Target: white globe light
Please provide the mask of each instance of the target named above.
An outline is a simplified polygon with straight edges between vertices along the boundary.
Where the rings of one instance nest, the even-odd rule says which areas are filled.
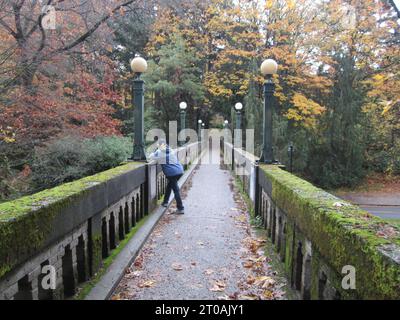
[[[228,120],[225,120],[224,123],[227,124],[228,124]]]
[[[261,72],[264,76],[269,75],[275,74],[277,73],[278,65],[276,61],[272,59],[266,59],[261,65]]]
[[[130,64],[131,66],[132,71],[135,73],[142,73],[146,72],[148,66],[146,60],[141,57],[134,57],[136,58],[132,59]]]
[[[239,102],[235,104],[235,108],[238,112],[239,111],[243,109],[243,104]]]
[[[185,102],[181,102],[179,105],[179,106],[181,110],[185,110],[187,107],[187,103]]]
[[[203,128],[205,125],[203,122],[202,124]]]
[[[200,120],[199,118],[198,123],[201,124],[202,122],[201,118]]]

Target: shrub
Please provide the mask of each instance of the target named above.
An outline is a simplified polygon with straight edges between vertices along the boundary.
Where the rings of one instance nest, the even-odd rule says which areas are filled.
[[[32,168],[32,180],[34,192],[44,189],[53,187],[60,184],[78,179],[116,166],[127,159],[130,153],[132,144],[128,138],[118,137],[114,136],[110,137],[98,137],[91,139],[83,139],[79,137],[74,137],[68,136],[54,141],[42,148],[38,148],[35,152]]]
[[[123,137],[112,136],[110,137],[98,137],[90,140],[86,140],[83,144],[87,154],[87,158],[86,165],[92,173],[103,171],[116,166],[127,159],[131,155],[132,151],[132,143],[129,138]]]
[[[391,165],[390,172],[395,175],[400,175],[400,145],[397,145],[399,146],[393,148],[392,152]]]
[[[376,172],[382,173],[386,172],[388,168],[390,165],[391,160],[391,156],[389,152],[384,150],[382,150],[373,154],[372,157],[371,166],[373,171]]]

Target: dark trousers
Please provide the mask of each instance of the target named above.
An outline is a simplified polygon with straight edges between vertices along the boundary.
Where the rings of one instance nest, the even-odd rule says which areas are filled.
[[[167,177],[168,182],[164,198],[164,203],[167,204],[172,191],[173,189],[175,199],[177,204],[177,208],[180,210],[184,209],[182,201],[180,196],[180,192],[178,184],[178,181],[182,175],[179,175],[175,176]]]

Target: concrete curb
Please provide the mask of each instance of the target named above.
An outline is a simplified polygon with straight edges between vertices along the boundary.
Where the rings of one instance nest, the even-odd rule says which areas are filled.
[[[108,300],[124,275],[127,267],[132,264],[136,257],[160,219],[168,209],[160,206],[149,215],[146,221],[134,235],[116,257],[103,276],[96,284],[85,298],[85,300]],[[184,174],[178,183],[180,188],[186,183],[193,173],[194,170],[200,162],[204,151],[203,151],[200,156],[196,159],[190,167]],[[173,197],[169,203],[169,207],[173,201]]]

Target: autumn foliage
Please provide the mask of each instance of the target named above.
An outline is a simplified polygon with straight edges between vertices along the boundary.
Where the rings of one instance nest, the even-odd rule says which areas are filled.
[[[234,122],[232,108],[237,101],[245,102],[245,127],[256,129],[256,147],[261,145],[262,89],[263,80],[258,67],[265,58],[273,58],[279,63],[279,74],[273,78],[276,85],[275,100],[274,131],[276,156],[284,163],[287,159],[287,143],[294,142],[296,149],[295,167],[300,174],[323,186],[355,185],[370,170],[396,174],[400,172],[399,12],[392,1],[365,0],[300,1],[284,0],[246,1],[220,0],[170,2],[132,0],[46,1],[57,10],[56,29],[44,29],[42,23],[45,18],[38,1],[2,1],[0,7],[5,13],[0,19],[0,149],[14,162],[10,165],[19,172],[30,163],[34,150],[50,141],[73,133],[83,137],[89,137],[130,134],[132,127],[129,60],[138,52],[149,60],[146,97],[146,130],[155,127],[166,128],[168,121],[178,119],[178,103],[184,100],[188,103],[187,118],[189,127],[195,128],[199,117],[207,123],[226,118]]]

